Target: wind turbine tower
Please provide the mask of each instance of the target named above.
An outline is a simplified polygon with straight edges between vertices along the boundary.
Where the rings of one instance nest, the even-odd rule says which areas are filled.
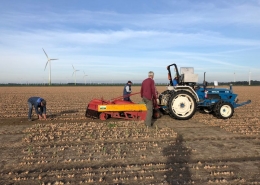
[[[249,85],[251,85],[251,71],[249,71]]]
[[[75,84],[76,86],[76,72],[80,70],[76,70],[73,65],[72,65],[74,72],[73,70],[72,77],[74,74]]]
[[[234,84],[235,82],[235,71],[234,73]]]
[[[51,85],[51,60],[59,60],[57,59],[50,59],[44,49],[42,48],[47,58],[47,62],[46,63],[45,68],[44,71],[49,63],[49,85]]]
[[[83,70],[84,76],[83,77],[85,80],[85,86],[86,84],[86,76],[89,76],[87,75],[86,75],[84,71]]]

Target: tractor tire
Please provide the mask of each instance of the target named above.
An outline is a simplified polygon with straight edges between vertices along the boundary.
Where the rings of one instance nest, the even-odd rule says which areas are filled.
[[[215,108],[214,112],[217,118],[222,119],[227,119],[232,117],[234,112],[234,108],[231,103],[227,102],[220,101],[220,103],[219,101],[215,107]]]
[[[181,90],[181,91],[174,92],[170,98],[168,103],[169,115],[173,118],[180,120],[187,120],[189,119],[195,114],[197,107],[196,101],[193,95],[189,92]]]

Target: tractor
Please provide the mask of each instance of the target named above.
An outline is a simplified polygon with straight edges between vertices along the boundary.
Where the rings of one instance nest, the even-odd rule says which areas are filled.
[[[222,119],[227,119],[232,117],[234,112],[235,108],[251,103],[251,100],[245,101],[247,102],[238,103],[238,95],[233,93],[232,84],[231,84],[229,89],[225,88],[216,88],[218,85],[217,81],[214,82],[214,87],[207,87],[208,84],[205,80],[205,71],[204,74],[204,80],[202,85],[197,84],[198,80],[198,74],[194,74],[194,67],[181,67],[179,72],[176,64],[172,64],[167,66],[169,84],[166,91],[162,92],[158,97],[157,102],[163,114],[169,114],[170,117],[180,120],[187,120],[193,117],[193,116],[197,110],[203,111],[205,113],[213,113],[217,118]],[[175,80],[178,85],[174,86],[173,80]],[[174,73],[173,75],[170,68],[174,68]]]

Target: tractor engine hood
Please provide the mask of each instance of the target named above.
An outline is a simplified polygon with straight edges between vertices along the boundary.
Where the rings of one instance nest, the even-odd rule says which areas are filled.
[[[204,90],[207,90],[209,94],[213,94],[226,93],[233,93],[233,91],[229,89],[223,88],[207,88]]]

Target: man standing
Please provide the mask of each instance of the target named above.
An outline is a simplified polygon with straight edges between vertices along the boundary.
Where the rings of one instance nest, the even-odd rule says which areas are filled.
[[[132,82],[130,81],[128,81],[124,87],[123,93],[124,101],[131,101],[130,96],[131,92],[131,88]]]
[[[151,127],[152,125],[153,106],[153,102],[156,101],[157,98],[156,93],[155,83],[153,79],[154,78],[154,74],[151,70],[148,74],[148,78],[143,81],[141,87],[141,96],[146,105],[147,109],[147,112],[145,122],[146,126]]]
[[[28,115],[28,120],[31,121],[32,121],[31,117],[32,113],[33,106],[35,109],[35,111],[38,116],[38,117],[41,121],[42,119],[46,120],[46,102],[43,98],[39,97],[32,97],[28,99],[28,104],[29,108]],[[40,108],[40,110],[37,109]]]

